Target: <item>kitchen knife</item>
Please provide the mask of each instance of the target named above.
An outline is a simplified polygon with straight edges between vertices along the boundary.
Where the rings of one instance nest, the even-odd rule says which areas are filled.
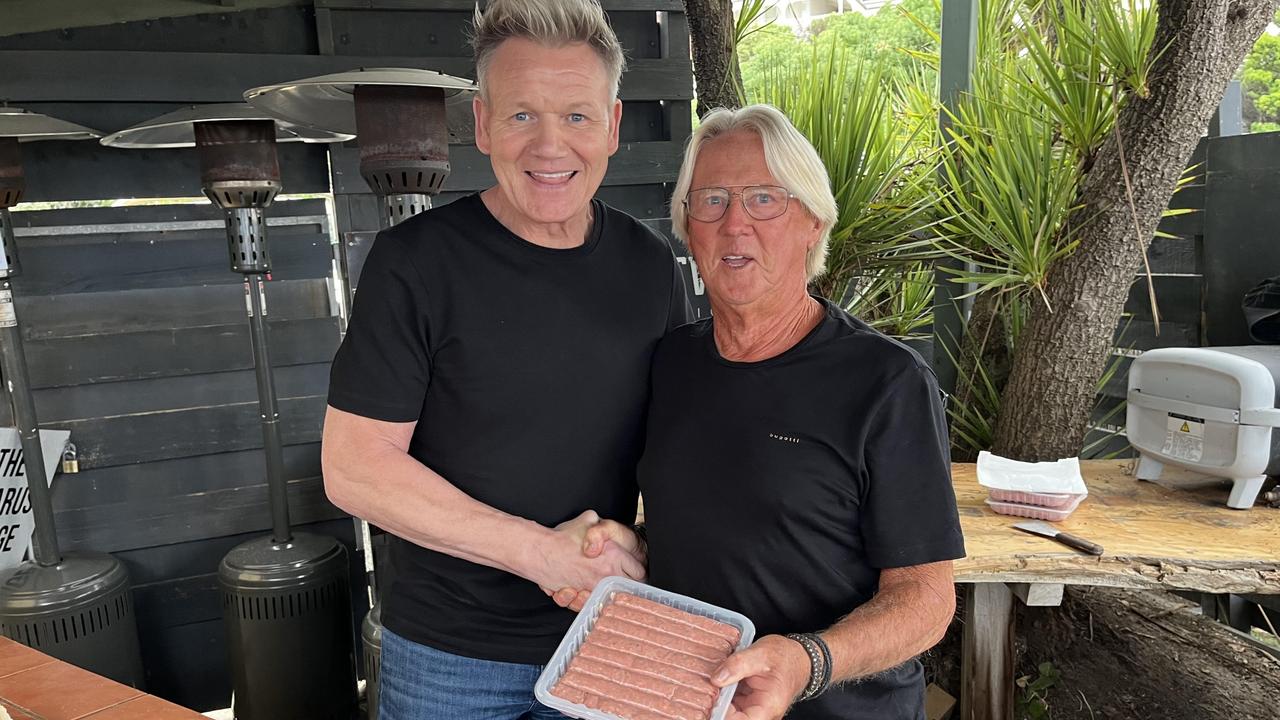
[[[1043,522],[1033,521],[1029,522],[1014,523],[1013,527],[1022,531],[1052,539],[1070,547],[1092,555],[1102,555],[1104,551],[1103,547],[1083,539],[1058,530]]]

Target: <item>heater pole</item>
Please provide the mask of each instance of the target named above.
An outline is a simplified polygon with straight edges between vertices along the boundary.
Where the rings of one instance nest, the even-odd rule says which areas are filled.
[[[21,332],[18,324],[11,280],[8,276],[9,266],[5,263],[5,277],[0,278],[0,368],[12,402],[14,420],[18,430],[24,457],[25,473],[35,519],[34,554],[37,564],[44,567],[57,566],[62,560],[57,541],[49,485],[44,465],[37,417],[31,391]],[[0,231],[3,235],[3,247],[16,254],[10,211],[6,208],[0,208]]]
[[[287,543],[292,539],[287,494],[287,486],[283,471],[283,445],[280,432],[278,406],[269,354],[266,322],[265,277],[262,273],[250,273],[245,275],[252,350],[254,359],[267,470],[267,476],[273,527],[273,540],[278,543]]]

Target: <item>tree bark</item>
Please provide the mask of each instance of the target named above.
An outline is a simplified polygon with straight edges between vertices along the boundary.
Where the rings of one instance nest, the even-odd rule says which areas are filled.
[[[690,29],[697,100],[697,111],[700,118],[716,107],[737,108],[742,104],[739,95],[741,78],[734,45],[735,16],[730,0],[684,0]]]
[[[1166,48],[1153,67],[1149,98],[1131,97],[1118,116],[1117,129],[1101,149],[1079,192],[1082,207],[1072,215],[1067,226],[1079,229],[1077,251],[1053,265],[1044,288],[1051,310],[1042,303],[1033,306],[1016,348],[1009,381],[1003,393],[993,450],[1002,455],[1033,462],[1077,455],[1082,448],[1099,378],[1105,369],[1125,300],[1164,209],[1228,82],[1276,10],[1277,0],[1169,0],[1158,3],[1159,19],[1153,48]],[[1136,212],[1130,209],[1121,167],[1123,151]]]

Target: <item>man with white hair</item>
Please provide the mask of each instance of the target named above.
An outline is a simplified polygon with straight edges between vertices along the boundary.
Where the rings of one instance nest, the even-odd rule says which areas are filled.
[[[379,235],[364,268],[350,327],[333,364],[323,443],[325,489],[333,503],[390,531],[396,576],[385,598],[379,713],[384,720],[560,717],[534,700],[533,684],[573,618],[538,588],[589,587],[606,575],[644,576],[643,565],[615,545],[599,557],[582,557],[581,532],[601,516],[631,523],[636,510],[635,466],[642,450],[650,358],[660,336],[689,318],[688,301],[671,250],[664,240],[632,218],[593,199],[619,141],[622,50],[596,0],[491,0],[476,19],[473,38],[480,91],[474,102],[477,147],[490,157],[497,185],[415,217]]]
[[[606,542],[648,553],[649,583],[741,612],[753,620],[758,634],[752,646],[731,656],[709,679],[720,688],[739,682],[728,720],[924,720],[923,668],[916,657],[942,639],[955,608],[952,562],[965,551],[952,487],[944,413],[933,372],[916,352],[870,328],[828,300],[809,294],[808,285],[823,272],[830,231],[839,216],[825,167],[811,144],[776,107],[757,105],[708,113],[690,140],[674,192],[672,224],[699,264],[713,316],[671,331],[655,351],[645,450],[637,470],[645,502],[647,545],[626,525],[604,520],[587,531],[587,556]],[[580,608],[586,587],[557,592],[557,602]]]

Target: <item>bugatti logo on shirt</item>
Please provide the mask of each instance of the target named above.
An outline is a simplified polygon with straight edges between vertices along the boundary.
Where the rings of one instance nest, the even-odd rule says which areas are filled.
[[[769,433],[769,437],[773,439],[785,442],[794,443],[798,443],[800,442],[799,438],[794,437],[790,436],[777,434],[773,433]]]

